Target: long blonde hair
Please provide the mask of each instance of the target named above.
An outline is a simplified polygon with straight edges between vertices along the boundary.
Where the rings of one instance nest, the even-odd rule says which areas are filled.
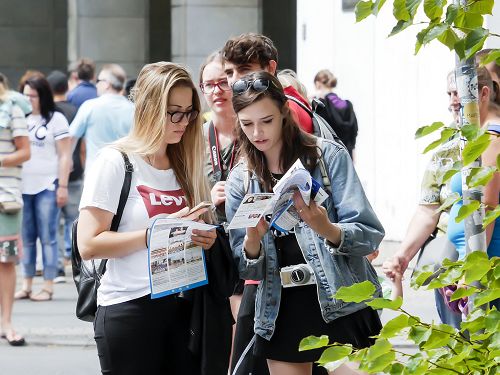
[[[188,72],[183,66],[168,62],[158,62],[143,66],[130,96],[135,104],[134,124],[129,135],[115,142],[114,147],[122,151],[133,153],[143,156],[156,153],[163,147],[168,123],[167,112],[169,94],[174,87],[188,87],[192,89],[193,95],[193,110],[200,111],[200,100],[194,84]],[[202,131],[202,120],[200,116],[190,122],[180,142],[176,144],[169,144],[166,150],[167,157],[178,181],[186,196],[187,204],[191,207],[203,201],[210,200],[208,183],[204,171],[205,148]]]

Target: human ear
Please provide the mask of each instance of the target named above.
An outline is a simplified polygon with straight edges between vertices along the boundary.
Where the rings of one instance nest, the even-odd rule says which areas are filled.
[[[266,69],[265,70],[269,73],[273,75],[276,75],[277,63],[275,60],[270,60],[268,65]]]

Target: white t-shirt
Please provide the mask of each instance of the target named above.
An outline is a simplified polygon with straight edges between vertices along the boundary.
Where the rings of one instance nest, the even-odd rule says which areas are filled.
[[[58,112],[54,112],[52,118],[47,124],[41,115],[28,115],[27,120],[31,145],[31,158],[23,164],[22,173],[22,193],[33,195],[47,189],[51,190],[55,189],[54,182],[58,177],[58,157],[56,147],[56,141],[64,138],[69,137],[69,125],[67,120],[64,115]]]
[[[185,196],[178,183],[173,170],[157,170],[143,160],[140,156],[130,154],[129,158],[134,168],[129,196],[119,225],[118,232],[125,232],[146,229],[151,218],[161,215],[175,213],[186,206]],[[98,290],[98,305],[107,306],[139,298],[151,293],[149,279],[148,252],[146,247],[125,257],[108,259],[106,270]],[[80,209],[91,206],[100,208],[116,214],[125,174],[123,157],[119,151],[110,147],[105,147],[99,153],[90,170],[86,173],[80,205]]]

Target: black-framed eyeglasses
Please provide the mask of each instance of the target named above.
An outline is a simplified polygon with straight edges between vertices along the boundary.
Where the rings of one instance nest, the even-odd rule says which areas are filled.
[[[241,79],[233,83],[232,88],[233,94],[237,95],[241,94],[245,92],[251,88],[257,92],[262,92],[268,89],[270,85],[271,81],[268,79],[258,79],[251,81]]]
[[[179,123],[184,119],[182,118],[186,118],[188,122],[190,122],[194,120],[198,117],[199,111],[195,110],[190,110],[192,111],[184,112],[178,111],[170,112],[166,111],[171,117],[171,122],[174,123]]]
[[[208,94],[212,93],[214,92],[216,87],[217,87],[222,91],[229,91],[231,88],[227,80],[224,80],[226,79],[215,82],[203,82],[200,84],[200,88],[203,93]]]

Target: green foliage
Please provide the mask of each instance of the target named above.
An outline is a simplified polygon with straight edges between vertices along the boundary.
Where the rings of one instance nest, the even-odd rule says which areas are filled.
[[[439,139],[433,142],[425,148],[423,152],[424,154],[436,148],[445,143],[455,134],[456,130],[454,129],[449,128],[445,128],[441,131],[441,135]]]
[[[301,340],[300,344],[299,345],[299,351],[310,350],[320,348],[328,345],[329,341],[329,339],[327,335],[323,335],[319,337],[313,336],[309,336]]]
[[[428,323],[402,309],[400,298],[393,303],[384,299],[371,297],[367,304],[373,308],[393,308],[400,313],[385,324],[372,346],[361,350],[355,349],[350,345],[335,343],[327,346],[318,363],[331,370],[348,361],[359,363],[359,370],[372,374],[379,373],[407,375],[446,374],[471,374],[484,375],[497,374],[498,361],[500,357],[500,312],[493,308],[482,309],[477,306],[486,304],[493,299],[500,298],[500,258],[489,259],[484,252],[475,252],[467,255],[464,260],[443,262],[442,271],[432,282],[436,281],[434,286],[428,285],[427,289],[448,285],[463,279],[465,284],[481,279],[483,285],[478,289],[470,287],[459,288],[452,296],[452,300],[471,296],[474,291],[478,292],[474,298],[475,306],[458,331],[446,324]],[[394,348],[390,340],[397,336],[412,343],[420,348],[416,354],[406,353],[402,347]],[[344,301],[351,302],[361,300],[353,295],[359,290],[366,297],[367,285],[354,284],[347,293],[343,293]],[[301,347],[308,346],[312,349],[323,346],[327,339],[308,337],[301,342]],[[415,283],[421,287],[425,278],[432,272],[428,269],[414,276]]]
[[[430,125],[421,127],[422,128],[417,129],[416,133],[415,134],[415,138],[417,139],[432,133],[436,131],[445,126],[443,122],[435,122]]]
[[[483,134],[476,139],[471,141],[467,142],[462,153],[463,165],[466,166],[471,163],[478,159],[481,154],[487,149],[491,141],[489,134]]]
[[[483,222],[483,228],[484,228],[497,219],[500,215],[500,205],[498,205],[492,210],[487,212],[485,216],[485,218]]]
[[[367,300],[371,298],[375,291],[375,287],[370,281],[365,281],[361,283],[355,284],[349,287],[340,287],[335,295],[335,298],[345,301],[350,301],[359,303]]]
[[[392,300],[384,298],[376,298],[368,302],[366,302],[366,304],[374,309],[384,309],[384,308],[392,310],[396,310],[400,308],[402,306],[403,300],[401,297],[398,297],[394,300]]]
[[[481,205],[482,204],[478,201],[472,200],[471,203],[461,206],[455,219],[455,221],[458,223],[464,220],[464,219],[475,211],[478,210]]]

